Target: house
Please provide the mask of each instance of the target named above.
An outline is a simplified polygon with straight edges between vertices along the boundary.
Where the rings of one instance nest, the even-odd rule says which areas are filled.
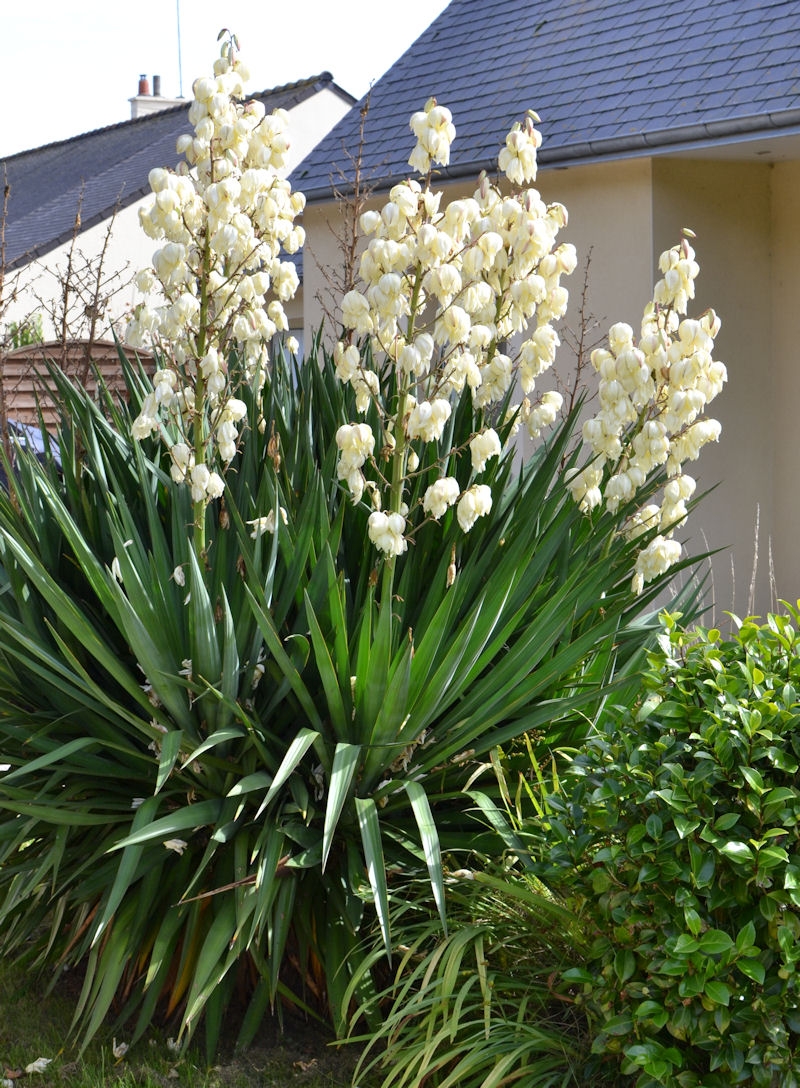
[[[153,167],[177,165],[176,139],[192,129],[187,119],[188,102],[161,97],[159,77],[154,77],[154,95],[147,79],[141,76],[130,120],[8,157],[0,166],[10,187],[5,228],[6,301],[13,290],[16,296],[0,315],[4,326],[20,326],[34,314],[45,340],[60,333],[63,316],[61,293],[66,265],[71,259],[75,293],[70,302],[69,338],[90,336],[86,307],[92,298],[81,296],[80,277],[90,276],[84,295],[91,295],[99,256],[104,249],[102,294],[107,305],[91,335],[109,337],[112,328],[118,328],[134,301],[133,275],[151,262],[154,245],[139,226],[138,210],[151,194],[147,176]],[[351,107],[355,99],[338,86],[328,71],[320,75],[254,95],[269,112],[281,107],[289,112],[291,145],[286,169],[291,171]],[[299,304],[289,318],[301,325]]]
[[[481,169],[493,175],[506,131],[532,107],[541,118],[538,186],[545,200],[565,203],[570,223],[560,237],[576,244],[581,264],[568,283],[573,301],[565,323],[575,332],[579,329],[582,286],[585,339],[592,345],[614,320],[637,326],[656,277],[658,254],[679,240],[681,227],[694,229],[701,271],[695,314],[712,305],[723,320],[715,355],[727,364],[730,382],[712,408],[724,427],[719,445],[707,448],[695,468],[701,487],[712,488],[684,529],[694,550],[723,549],[713,560],[713,593],[718,623],[726,610],[763,612],[778,599],[800,598],[800,249],[800,3],[790,0],[552,0],[454,0],[371,90],[359,171],[378,196],[410,172],[406,159],[414,143],[407,120],[431,95],[451,109],[457,132],[449,166],[436,178],[451,196],[471,195]],[[321,141],[290,178],[307,195],[304,288],[307,331],[320,320],[313,301],[325,295],[326,277],[342,260],[332,233],[341,219],[331,185],[345,191],[360,138],[361,102]]]

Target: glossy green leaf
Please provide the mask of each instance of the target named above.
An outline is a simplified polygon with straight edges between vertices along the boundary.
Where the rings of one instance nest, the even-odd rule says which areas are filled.
[[[305,593],[304,597],[306,614],[308,619],[314,653],[314,660],[322,682],[325,697],[327,716],[331,722],[336,738],[344,741],[350,736],[351,728],[340,685],[340,679],[330,654],[327,642],[313,609],[309,595]]]
[[[708,929],[699,939],[699,948],[705,955],[718,955],[728,951],[733,947],[734,943],[730,935],[723,931],[718,929]]]
[[[748,948],[754,944],[756,937],[756,931],[754,923],[750,921],[738,932],[735,943],[738,952]]]
[[[388,891],[381,833],[377,807],[372,798],[355,797],[355,802],[369,881],[375,900],[376,911],[387,954],[391,952]]]
[[[313,699],[299,672],[286,652],[270,615],[261,605],[250,589],[245,587],[256,620],[271,654],[275,659],[283,675],[291,687],[308,719],[310,726],[318,732],[322,732],[322,723]]]
[[[181,832],[215,824],[224,808],[221,800],[214,799],[202,801],[183,807],[165,816],[159,818],[132,832],[117,843],[115,848],[120,849],[155,840],[165,841],[176,836]]]
[[[764,966],[759,960],[753,959],[737,959],[736,966],[740,972],[760,985],[764,983],[766,973]]]
[[[446,927],[444,884],[441,853],[438,834],[428,799],[423,787],[417,781],[407,781],[404,786],[410,801],[422,844],[435,902],[446,933]]]
[[[272,783],[266,796],[260,806],[256,815],[256,819],[274,799],[282,787],[289,779],[300,763],[307,752],[318,739],[319,735],[316,731],[303,727],[287,747],[285,755],[273,778]]]
[[[55,748],[34,759],[15,770],[3,774],[3,783],[7,785],[23,777],[34,773],[53,764],[66,762],[72,754],[90,748],[97,748],[97,739],[91,737],[79,737]]]
[[[721,844],[718,848],[719,853],[736,862],[743,863],[752,862],[754,857],[752,849],[748,844],[741,841],[732,840]]]
[[[163,735],[158,760],[158,773],[154,793],[160,792],[170,775],[179,757],[183,738],[183,730],[171,730]]]
[[[347,798],[362,755],[361,745],[341,743],[336,744],[329,780],[322,845],[322,867],[324,871],[333,841],[333,837]]]

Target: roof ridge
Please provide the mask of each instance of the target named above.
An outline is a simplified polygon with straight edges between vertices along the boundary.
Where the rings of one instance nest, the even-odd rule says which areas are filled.
[[[31,156],[63,146],[73,145],[85,139],[118,130],[128,126],[148,124],[187,110],[192,102],[192,98],[186,98],[177,104],[133,118],[125,118],[119,121],[28,149],[0,158],[0,162],[11,163],[25,156]],[[248,99],[268,97],[294,90],[311,89],[319,85],[330,85],[340,92],[342,96],[355,102],[355,98],[334,82],[331,71],[325,70],[314,75],[254,92],[244,96]]]

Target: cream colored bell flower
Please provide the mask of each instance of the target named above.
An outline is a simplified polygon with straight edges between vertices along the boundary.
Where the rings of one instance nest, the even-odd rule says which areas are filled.
[[[488,428],[482,432],[474,436],[469,443],[471,455],[473,472],[481,472],[485,469],[487,461],[493,457],[501,455],[501,444],[498,436],[493,428]]]
[[[457,518],[462,531],[467,532],[472,528],[478,518],[485,516],[492,510],[492,494],[488,485],[472,485],[462,496],[457,505]]]
[[[406,429],[409,438],[418,438],[425,442],[431,442],[438,441],[441,437],[452,410],[449,401],[440,398],[430,402],[425,401],[415,405],[409,414]]]
[[[407,542],[404,536],[406,524],[405,519],[400,513],[391,513],[387,514],[382,511],[374,511],[370,515],[368,521],[368,533],[371,541],[383,553],[390,556],[399,556],[407,550]]]
[[[423,511],[436,519],[442,517],[449,507],[455,504],[460,494],[460,487],[457,480],[453,477],[445,477],[438,480],[427,488],[423,500]]]

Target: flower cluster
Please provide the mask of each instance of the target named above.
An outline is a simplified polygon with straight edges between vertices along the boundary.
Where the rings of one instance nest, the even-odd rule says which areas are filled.
[[[259,101],[243,101],[247,74],[231,45],[224,45],[211,77],[195,80],[189,118],[195,132],[179,137],[176,152],[184,157],[176,170],[154,169],[148,177],[154,198],[139,214],[146,234],[162,243],[149,268],[138,275],[137,286],[148,298],[137,306],[126,335],[133,347],[156,347],[164,360],[132,429],[137,440],[158,431],[172,448],[172,476],[191,486],[194,502],[206,502],[222,493],[220,473],[235,456],[245,405],[234,394],[239,380],[260,387],[268,360],[268,345],[276,333],[289,330],[283,304],[293,297],[300,283],[293,263],[284,256],[295,253],[304,243],[303,229],[295,222],[305,202],[279,175],[288,148],[286,111],[278,110],[268,116]],[[228,368],[233,351],[241,369],[233,378]]]
[[[369,240],[360,260],[361,287],[348,292],[342,303],[342,322],[350,337],[335,346],[336,375],[354,388],[358,412],[376,410],[382,433],[376,438],[366,422],[350,427],[340,443],[339,478],[347,483],[354,502],[360,501],[367,485],[375,511],[370,519],[370,536],[378,549],[391,556],[402,554],[411,527],[405,507],[409,480],[433,444],[441,472],[420,501],[423,518],[439,519],[454,505],[459,523],[465,532],[492,508],[490,486],[470,483],[464,491],[446,469],[454,453],[445,438],[456,398],[469,395],[477,418],[484,420],[468,442],[473,475],[479,475],[502,450],[499,436],[488,420],[508,408],[517,377],[526,399],[512,409],[518,423],[526,422],[534,437],[555,420],[562,403],[558,393],[546,392],[533,405],[529,399],[541,374],[552,365],[559,339],[552,325],[566,310],[567,294],[560,277],[573,271],[577,257],[571,244],[557,244],[557,235],[568,219],[562,204],[546,205],[531,184],[537,174],[536,150],[541,140],[530,115],[513,128],[499,157],[503,188],[482,176],[473,197],[442,203],[442,194],[431,187],[431,166],[448,164],[455,131],[449,111],[432,100],[410,119],[417,142],[408,163],[425,176],[395,185],[382,209],[364,212],[359,223]],[[378,472],[373,450],[389,451],[391,474]],[[367,366],[355,340],[369,337],[374,369]]]
[[[408,160],[410,165],[421,174],[427,174],[433,162],[445,165],[449,164],[450,147],[455,137],[455,129],[450,111],[444,107],[438,105],[435,99],[430,98],[423,109],[413,114],[410,121],[410,126],[417,139],[417,144]]]
[[[664,277],[656,284],[653,301],[646,307],[638,343],[630,326],[619,322],[610,329],[608,347],[592,352],[592,363],[599,376],[599,412],[583,425],[583,438],[595,454],[591,462],[568,481],[574,497],[586,512],[603,503],[611,513],[635,503],[637,494],[655,470],[665,471],[667,478],[660,505],[653,503],[635,509],[629,518],[628,533],[632,539],[648,533],[650,539],[637,556],[632,588],[640,593],[645,583],[666,572],[681,556],[681,545],[672,536],[687,518],[687,503],[696,489],[695,479],[683,472],[684,462],[697,459],[703,446],[720,438],[720,423],[703,415],[706,405],[717,396],[727,378],[726,367],[711,357],[720,322],[712,310],[697,319],[682,318],[695,294],[694,282],[699,270],[692,247],[686,238],[661,256],[659,266]]]

